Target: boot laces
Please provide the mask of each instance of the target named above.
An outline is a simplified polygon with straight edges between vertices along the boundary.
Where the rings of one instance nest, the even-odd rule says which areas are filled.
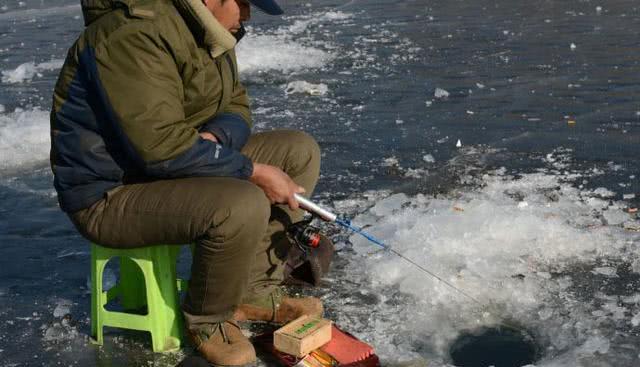
[[[227,343],[229,339],[228,338],[224,327],[224,323],[218,323],[218,328],[219,328],[224,342]]]
[[[228,343],[230,342],[224,323],[228,323],[233,326],[239,327],[232,322],[226,321],[207,325],[206,327],[201,328],[198,334],[201,343],[202,343],[210,338],[214,335],[219,331],[222,337],[224,343]]]

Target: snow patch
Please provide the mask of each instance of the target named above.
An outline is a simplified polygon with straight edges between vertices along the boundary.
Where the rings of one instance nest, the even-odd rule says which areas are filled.
[[[294,81],[287,84],[284,89],[287,95],[291,94],[298,93],[306,94],[314,96],[320,96],[325,95],[328,91],[328,87],[325,83],[314,84],[304,81]]]
[[[58,301],[55,308],[53,312],[53,316],[57,318],[63,317],[71,312],[71,307],[73,306],[73,302],[69,300],[63,299]]]
[[[450,93],[444,89],[440,88],[436,88],[434,93],[434,97],[438,99],[444,99],[449,97],[450,95]]]
[[[49,158],[50,144],[49,112],[36,108],[29,110],[17,109],[13,112],[8,114],[0,114],[0,154],[3,158],[0,162],[0,170],[8,169],[45,161]]]
[[[20,65],[15,69],[2,71],[2,82],[10,84],[23,83],[30,81],[36,76],[40,77],[42,76],[42,72],[47,71],[57,70],[61,68],[65,60],[59,60],[54,60],[38,64],[31,62],[24,63]]]
[[[616,266],[595,266],[596,258],[638,259],[640,247],[624,245],[640,240],[640,234],[625,231],[622,227],[603,224],[599,219],[604,211],[614,212],[620,204],[595,198],[605,193],[602,189],[596,192],[582,191],[566,176],[539,172],[512,177],[500,170],[484,176],[479,189],[456,193],[455,197],[430,197],[420,194],[413,196],[399,193],[383,198],[372,196],[372,206],[354,217],[352,222],[403,255],[437,275],[461,291],[457,291],[421,271],[406,261],[354,234],[348,238],[353,253],[349,256],[349,276],[353,281],[362,282],[360,288],[380,297],[379,302],[367,306],[367,316],[355,324],[353,315],[338,315],[336,322],[346,323],[359,331],[358,335],[374,345],[383,358],[415,357],[413,341],[419,338],[444,359],[451,341],[463,330],[494,325],[502,319],[517,320],[540,336],[556,352],[566,351],[566,358],[608,353],[610,338],[598,334],[604,321],[640,324],[637,311],[618,305],[617,300],[606,300],[602,306],[585,304],[576,297],[574,273],[576,264],[587,264],[596,276],[619,277]],[[336,306],[347,312],[357,313],[348,300],[335,300]],[[398,160],[390,156],[385,163],[394,164]],[[486,305],[480,306],[461,292]],[[640,270],[640,260],[631,266]],[[592,199],[603,201],[594,207]],[[564,359],[559,357],[545,367]],[[389,301],[388,297],[402,297]]]

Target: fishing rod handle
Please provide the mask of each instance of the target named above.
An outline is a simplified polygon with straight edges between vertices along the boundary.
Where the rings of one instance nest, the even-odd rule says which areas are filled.
[[[310,213],[314,214],[318,216],[322,219],[329,222],[333,222],[337,219],[337,215],[323,208],[302,196],[298,194],[294,194],[295,199],[297,200],[301,208],[305,210]]]

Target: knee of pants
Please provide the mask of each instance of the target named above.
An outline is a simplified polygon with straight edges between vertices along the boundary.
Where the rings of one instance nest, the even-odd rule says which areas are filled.
[[[228,217],[223,224],[224,237],[227,239],[233,239],[240,235],[244,237],[255,237],[257,239],[261,238],[266,230],[271,211],[271,206],[269,201],[262,190],[257,186],[248,182],[243,182],[241,193],[234,195],[233,201],[228,206]]]
[[[290,131],[286,143],[289,147],[289,154],[291,165],[291,167],[286,167],[296,173],[299,173],[305,169],[311,168],[319,170],[321,152],[318,144],[312,136],[302,131]]]

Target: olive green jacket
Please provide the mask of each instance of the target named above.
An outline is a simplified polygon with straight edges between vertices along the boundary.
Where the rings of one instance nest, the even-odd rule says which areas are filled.
[[[123,183],[191,176],[224,176],[246,178],[252,174],[252,162],[239,152],[250,134],[251,120],[246,91],[239,81],[234,50],[235,38],[223,28],[199,0],[81,0],[86,27],[69,52],[55,88],[51,118],[51,160],[55,184],[62,210],[72,212],[85,208],[102,198],[107,191]],[[218,138],[220,145],[201,138],[198,133],[204,130],[211,132]]]

